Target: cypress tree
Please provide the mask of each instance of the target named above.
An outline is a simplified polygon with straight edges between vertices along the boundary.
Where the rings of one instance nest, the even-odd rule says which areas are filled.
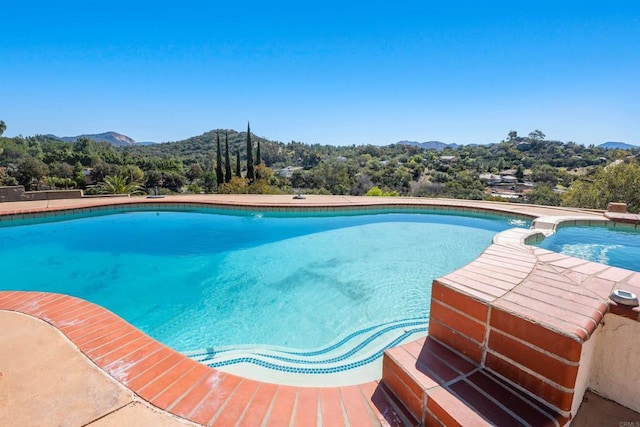
[[[236,149],[236,175],[237,177],[241,177],[241,169],[240,154],[239,149]]]
[[[261,156],[261,152],[260,141],[258,138],[257,142],[256,159],[256,165],[260,165],[262,161]]]
[[[224,179],[222,167],[222,159],[220,142],[220,138],[219,131],[217,133],[217,142],[216,165],[216,170],[217,184],[220,185],[224,182]]]
[[[254,174],[254,167],[253,160],[252,143],[251,139],[250,126],[248,121],[247,136],[247,142],[246,140],[247,148],[247,173],[246,178],[251,182],[253,182],[255,177]]]
[[[226,147],[225,156],[225,182],[227,183],[231,181],[232,174],[231,167],[230,155],[229,146],[228,135],[228,131],[225,131],[225,149]]]

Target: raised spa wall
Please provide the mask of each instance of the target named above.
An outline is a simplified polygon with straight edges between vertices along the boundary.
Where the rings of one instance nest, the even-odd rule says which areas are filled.
[[[419,353],[406,344],[403,352],[395,348],[384,353],[383,381],[404,405],[416,422],[425,425],[479,425],[490,424],[568,425],[577,412],[587,389],[640,413],[640,336],[639,309],[620,306],[608,298],[614,289],[624,289],[640,295],[640,273],[570,257],[525,244],[551,232],[559,225],[601,225],[608,220],[541,218],[534,222],[531,230],[511,229],[497,235],[493,243],[480,257],[461,269],[433,281],[428,338]]]

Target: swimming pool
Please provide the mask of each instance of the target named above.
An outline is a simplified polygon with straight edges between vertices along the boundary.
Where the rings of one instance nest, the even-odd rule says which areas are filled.
[[[581,226],[561,227],[552,235],[537,243],[542,248],[567,255],[591,261],[636,271],[640,271],[640,230],[620,225],[615,228],[603,226]]]
[[[426,334],[432,280],[460,267],[476,258],[490,243],[495,233],[525,222],[486,215],[468,216],[396,212],[357,214],[326,213],[304,214],[261,212],[204,210],[192,211],[101,211],[102,216],[69,217],[66,221],[30,224],[16,227],[0,227],[0,266],[4,274],[0,289],[49,291],[78,296],[106,307],[156,339],[211,366],[230,369],[248,365],[287,374],[341,374],[379,361],[384,349]]]

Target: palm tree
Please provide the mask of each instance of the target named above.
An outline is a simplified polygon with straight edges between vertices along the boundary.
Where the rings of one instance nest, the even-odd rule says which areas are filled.
[[[138,182],[128,182],[128,178],[120,175],[114,175],[112,176],[106,176],[103,181],[98,185],[100,193],[105,194],[131,194],[136,195],[145,193],[144,189],[140,186]]]

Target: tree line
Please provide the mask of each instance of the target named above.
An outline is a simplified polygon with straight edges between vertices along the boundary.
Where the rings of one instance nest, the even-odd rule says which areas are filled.
[[[228,129],[217,129],[185,140],[145,146],[117,147],[83,138],[72,143],[41,135],[29,137],[0,138],[0,185],[22,185],[31,190],[47,188],[83,188],[87,194],[106,192],[150,192],[157,187],[161,194],[180,193],[239,193],[292,194],[297,191],[313,194],[386,195],[490,199],[480,178],[482,174],[510,171],[520,181],[536,184],[523,201],[539,204],[602,208],[610,201],[627,202],[631,209],[640,209],[634,188],[639,188],[640,172],[638,166],[639,149],[615,150],[547,139],[543,132],[536,130],[523,137],[513,130],[500,142],[484,145],[449,146],[439,151],[406,144],[331,146],[292,141],[288,143],[267,140],[252,133],[248,123],[246,133]],[[7,126],[1,121],[0,129],[3,133]]]

